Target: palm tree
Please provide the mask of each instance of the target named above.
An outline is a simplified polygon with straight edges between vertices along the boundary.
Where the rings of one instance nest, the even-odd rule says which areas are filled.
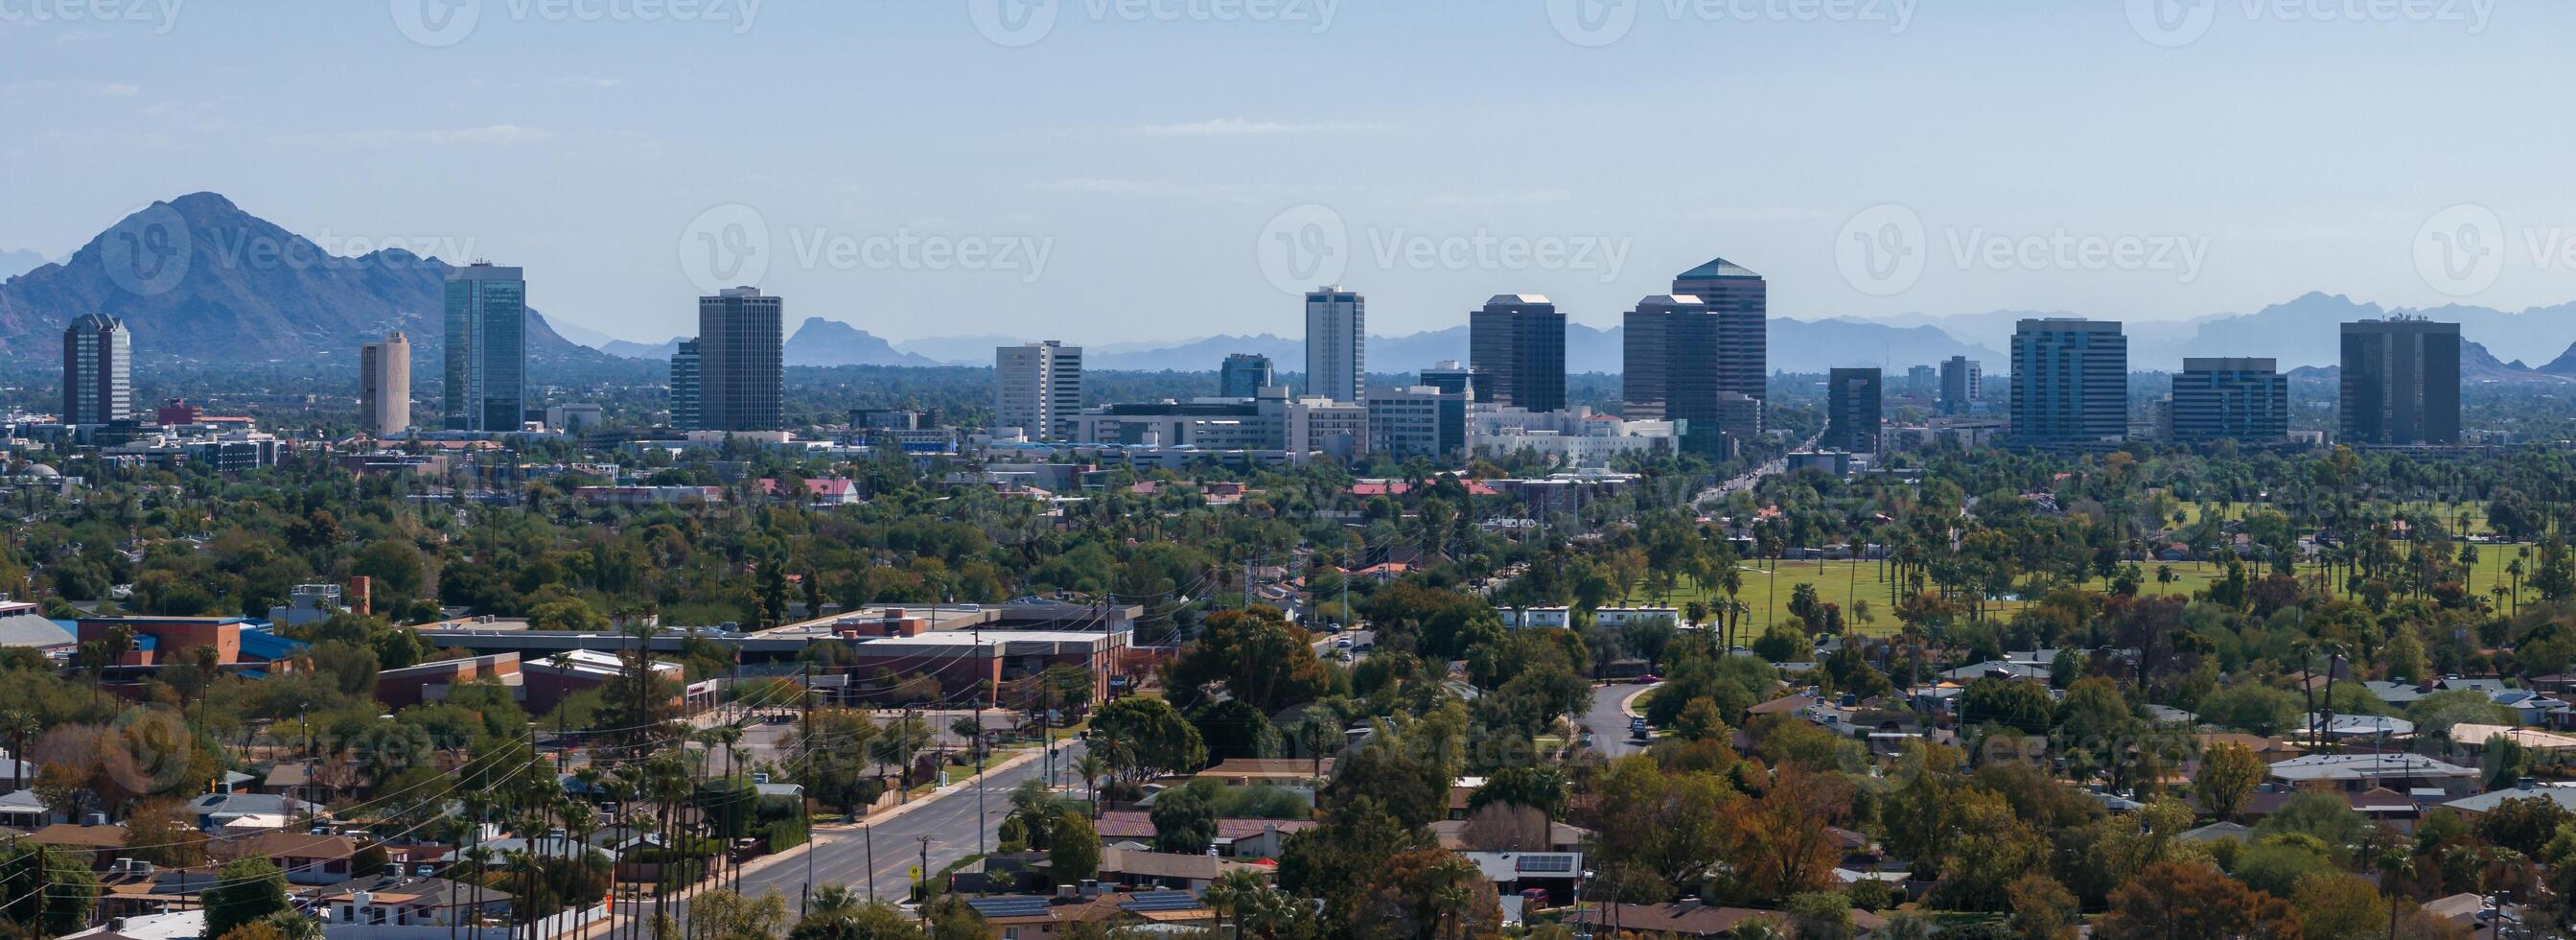
[[[1112,767],[1108,759],[1096,752],[1086,752],[1074,767],[1083,779],[1090,797],[1094,817],[1098,818],[1100,803],[1099,782],[1110,774]]]
[[[848,885],[836,884],[824,884],[813,888],[806,902],[806,917],[830,920],[852,917],[866,905],[867,901]]]
[[[1234,918],[1235,935],[1238,940],[1245,935],[1248,910],[1261,904],[1261,896],[1270,889],[1261,874],[1251,869],[1236,869],[1226,872],[1210,884],[1206,891],[1204,900],[1218,915],[1221,934],[1224,920],[1229,914]]]
[[[25,769],[28,765],[26,759],[26,743],[44,731],[43,725],[31,711],[15,707],[0,711],[0,736],[5,736],[9,744],[9,755],[12,761],[12,791],[26,789]]]

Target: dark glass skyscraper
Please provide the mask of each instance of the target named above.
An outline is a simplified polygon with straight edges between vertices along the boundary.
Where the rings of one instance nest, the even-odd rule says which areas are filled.
[[[702,361],[698,339],[681,339],[671,360],[671,427],[681,431],[703,430],[701,381]]]
[[[128,417],[132,411],[131,334],[119,319],[91,312],[73,321],[64,332],[62,422],[71,425],[99,425]]]
[[[1266,355],[1237,353],[1228,356],[1221,365],[1219,397],[1230,398],[1252,398],[1257,396],[1260,389],[1276,384],[1273,363]]]
[[[1682,446],[1701,454],[1723,455],[1726,436],[1745,437],[1761,432],[1761,404],[1767,396],[1767,283],[1757,274],[1719,258],[1675,278],[1673,294],[1645,298],[1624,319],[1622,398],[1628,419],[1681,421]]]
[[[698,348],[699,360],[699,429],[717,431],[770,431],[782,428],[783,373],[782,369],[783,299],[762,294],[754,287],[735,287],[700,300]]]
[[[2127,344],[2120,323],[2069,318],[2022,319],[2012,340],[2012,434],[2017,441],[2042,444],[2088,443],[2125,438],[2127,430]]]
[[[1981,397],[1982,365],[1963,356],[1955,356],[1943,362],[1940,368],[1939,404],[1943,413],[1953,415],[1967,414]]]
[[[2461,338],[2459,324],[2394,318],[2342,324],[2341,333],[2340,437],[2346,443],[2393,445],[2454,444],[2460,442]]]
[[[1835,368],[1830,370],[1827,393],[1828,403],[1828,424],[1822,443],[1826,447],[1861,453],[1875,453],[1881,428],[1882,414],[1882,371],[1877,368]]]
[[[449,270],[445,287],[445,316],[442,427],[451,431],[516,432],[523,426],[526,396],[526,287],[522,269],[479,263]]]
[[[1674,279],[1671,295],[1696,297],[1718,321],[1709,347],[1677,352],[1676,366],[1714,369],[1719,390],[1735,392],[1757,400],[1767,400],[1767,281],[1756,273],[1719,257]]]
[[[2287,377],[2278,371],[2276,360],[2267,358],[2187,358],[2173,381],[2171,413],[2173,435],[2178,441],[2197,442],[2231,439],[2243,442],[2269,442],[2287,438],[2289,430],[2289,386]]]
[[[1535,412],[1560,411],[1566,406],[1566,318],[1547,297],[1535,295],[1497,295],[1470,316],[1471,367],[1486,377],[1478,400]]]

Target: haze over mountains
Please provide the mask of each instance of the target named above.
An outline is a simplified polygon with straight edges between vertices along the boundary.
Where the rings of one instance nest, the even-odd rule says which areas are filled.
[[[340,258],[212,193],[196,193],[140,210],[56,263],[22,250],[0,253],[0,358],[48,361],[59,355],[62,325],[89,312],[121,317],[133,328],[138,355],[204,361],[355,360],[356,346],[398,328],[426,355],[434,355],[442,329],[443,277],[452,261],[393,249]],[[2285,369],[2327,370],[2339,359],[2338,324],[2402,313],[2459,323],[2471,345],[2463,376],[2474,382],[2576,382],[2576,303],[2512,312],[2468,305],[2408,311],[2314,292],[2255,312],[2128,323],[2133,371],[2171,371],[2187,356],[2277,357]],[[1883,320],[1771,320],[1770,365],[1774,371],[1817,372],[1836,366],[1884,366],[1895,372],[1962,354],[1982,362],[1992,374],[2006,370],[2010,334],[2017,319],[2074,313],[2000,310],[1965,315],[1908,314]],[[785,362],[792,366],[990,366],[993,347],[1036,339],[978,334],[891,342],[841,320],[808,316],[785,342]],[[1131,341],[1087,346],[1087,365],[1106,370],[1211,371],[1231,352],[1265,353],[1285,373],[1303,369],[1302,341],[1265,332],[1177,341]],[[559,329],[533,313],[529,353],[534,361],[666,360],[677,342],[642,343],[567,324]],[[1369,367],[1376,372],[1405,372],[1467,357],[1468,329],[1461,326],[1369,340]],[[1567,366],[1573,372],[1618,372],[1623,331],[1577,323],[1568,327]],[[1283,297],[1278,310],[1243,316],[1242,322],[1302,326],[1295,299]],[[2546,362],[2498,361],[2493,349],[2550,354]]]

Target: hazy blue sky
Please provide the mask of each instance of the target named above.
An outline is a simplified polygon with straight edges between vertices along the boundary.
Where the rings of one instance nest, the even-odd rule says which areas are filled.
[[[687,332],[701,283],[753,274],[798,317],[821,314],[892,338],[995,333],[1101,342],[1303,329],[1290,286],[1326,274],[1370,295],[1373,333],[1443,328],[1496,292],[1552,294],[1578,321],[1604,326],[1679,270],[1720,254],[1769,276],[1775,314],[1807,318],[2046,308],[2144,320],[2257,308],[2315,288],[2399,306],[2463,301],[2508,309],[2576,300],[2576,199],[2567,115],[2576,9],[2562,0],[2202,0],[2156,25],[2154,0],[1727,0],[1340,0],[1058,0],[786,0],[658,3],[643,0],[179,0],[174,18],[148,0],[0,0],[0,247],[57,256],[149,201],[207,189],[328,246],[391,243],[526,266],[533,303],[562,321],[634,339]]]

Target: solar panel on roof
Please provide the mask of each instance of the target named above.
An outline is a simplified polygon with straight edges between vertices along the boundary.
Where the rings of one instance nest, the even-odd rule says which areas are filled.
[[[1576,863],[1576,856],[1568,854],[1532,854],[1522,856],[1517,863],[1517,870],[1524,872],[1553,873],[1569,873],[1573,871]]]
[[[1193,910],[1202,906],[1196,897],[1185,891],[1140,892],[1121,905],[1122,909],[1134,913]]]
[[[1050,899],[1043,897],[1017,896],[995,897],[970,899],[968,903],[980,916],[988,918],[1002,917],[1007,918],[1039,916],[1046,914],[1050,907]]]

